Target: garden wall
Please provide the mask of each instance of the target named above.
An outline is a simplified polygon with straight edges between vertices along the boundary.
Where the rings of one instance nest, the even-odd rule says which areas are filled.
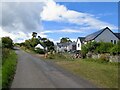
[[[104,53],[105,57],[109,59],[109,62],[120,62],[120,55],[115,55],[105,54]],[[104,55],[102,54],[93,54],[92,53],[91,58],[96,59],[98,59],[102,56],[100,55]],[[89,58],[89,57],[88,56],[88,58]]]

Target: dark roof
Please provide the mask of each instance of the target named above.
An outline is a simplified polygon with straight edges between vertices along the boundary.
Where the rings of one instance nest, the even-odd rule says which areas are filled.
[[[114,33],[119,39],[120,39],[120,33]]]
[[[103,31],[107,29],[111,30],[107,27],[105,28],[100,30],[87,36],[86,35],[85,41],[88,41],[93,40],[103,32]]]
[[[78,37],[78,40],[79,38],[82,43],[85,39],[85,37]]]
[[[76,45],[76,42],[74,41],[69,44],[70,45]]]

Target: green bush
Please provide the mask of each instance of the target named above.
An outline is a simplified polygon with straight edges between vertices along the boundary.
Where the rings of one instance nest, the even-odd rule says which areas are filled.
[[[96,48],[95,51],[98,53],[109,53],[111,48],[115,45],[114,44],[106,42],[99,42],[99,44]]]
[[[88,52],[97,52],[95,50],[99,45],[99,43],[98,43],[94,41],[95,42],[89,42],[86,44],[82,45],[81,49],[82,47],[81,54],[85,57]]]
[[[43,49],[37,48],[36,47],[35,52],[41,54],[45,54],[45,51]]]
[[[15,52],[11,50],[10,49],[10,54],[8,54],[8,55],[5,59],[4,64],[2,66],[2,88],[8,88],[13,78],[13,76],[15,72],[17,62],[16,59],[17,61],[17,56]]]
[[[110,53],[113,55],[120,54],[120,42],[117,42],[119,43],[115,45],[110,49]]]
[[[107,42],[90,42],[82,46],[81,54],[84,56],[87,56],[85,55],[89,52],[98,53],[118,53],[116,52],[120,53],[120,45],[119,47],[120,43],[119,45],[117,43],[117,45]]]

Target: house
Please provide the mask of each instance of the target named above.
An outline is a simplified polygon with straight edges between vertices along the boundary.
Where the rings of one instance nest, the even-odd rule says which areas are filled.
[[[76,44],[76,50],[81,50],[82,43],[83,45],[84,43],[85,37],[78,37]]]
[[[81,50],[82,43],[83,44],[85,44],[89,42],[90,41],[94,41],[99,42],[103,41],[104,42],[110,42],[114,44],[118,43],[116,42],[120,40],[120,33],[114,33],[107,27],[103,29],[89,35],[88,35],[84,38],[82,38],[78,37],[77,41],[77,45],[76,46],[77,50]]]
[[[44,49],[44,48],[41,44],[37,44],[39,45],[35,46],[35,50],[37,48]]]
[[[58,52],[66,52],[76,50],[76,42],[67,42],[65,43],[57,43],[56,50]]]
[[[75,51],[76,49],[76,42],[74,41],[75,42],[71,42],[67,47],[67,51]]]
[[[69,43],[57,43],[57,46],[56,51],[59,52],[63,52],[67,51],[67,50]]]

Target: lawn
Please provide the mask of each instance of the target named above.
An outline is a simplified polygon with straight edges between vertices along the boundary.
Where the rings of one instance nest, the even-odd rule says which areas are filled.
[[[106,88],[117,88],[118,86],[118,64],[106,63],[94,62],[96,61],[85,59],[73,59],[75,60],[71,59],[71,61],[69,57],[69,59],[64,58],[64,60],[62,55],[60,59],[60,55],[58,58],[56,54],[54,59],[50,59],[52,60],[57,64],[73,73],[89,80],[95,84],[101,87]]]

